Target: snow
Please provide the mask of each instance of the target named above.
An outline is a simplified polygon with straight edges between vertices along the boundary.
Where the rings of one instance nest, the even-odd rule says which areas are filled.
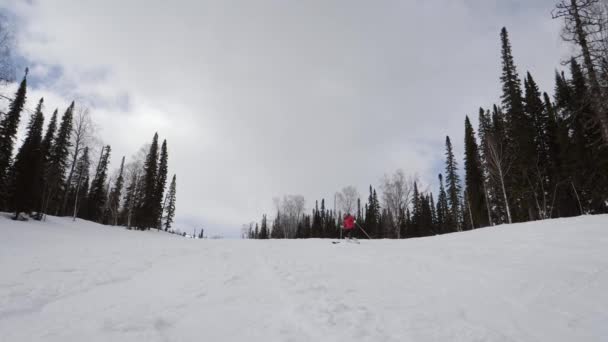
[[[363,241],[359,244],[331,244],[329,240],[287,241],[197,240],[156,232],[138,232],[81,221],[52,217],[46,222],[15,222],[0,216],[0,341],[430,341],[608,341],[608,216],[588,216],[498,227],[428,238],[396,241]]]

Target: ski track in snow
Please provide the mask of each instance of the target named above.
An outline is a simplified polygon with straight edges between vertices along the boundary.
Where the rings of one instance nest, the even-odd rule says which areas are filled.
[[[435,237],[395,241],[362,241],[359,245],[346,243],[332,244],[330,240],[283,241],[193,240],[152,231],[137,232],[80,221],[51,217],[45,222],[15,222],[0,216],[0,341],[321,341],[608,341],[608,216],[595,216],[503,226]]]

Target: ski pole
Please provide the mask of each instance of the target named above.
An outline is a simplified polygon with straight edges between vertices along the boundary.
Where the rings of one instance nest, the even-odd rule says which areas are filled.
[[[356,222],[355,223],[367,237],[367,238],[371,240],[371,238],[363,228]]]

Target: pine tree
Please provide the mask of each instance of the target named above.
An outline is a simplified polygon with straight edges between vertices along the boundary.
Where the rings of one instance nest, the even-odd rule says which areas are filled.
[[[35,112],[31,117],[28,125],[26,137],[17,154],[15,160],[12,170],[12,183],[11,190],[12,194],[11,206],[15,213],[15,219],[18,219],[21,212],[29,214],[34,210],[39,208],[41,197],[42,175],[41,171],[42,163],[41,147],[43,126],[44,117],[42,111],[43,99],[40,99]]]
[[[45,173],[45,187],[42,213],[55,212],[60,209],[56,198],[61,194],[65,185],[65,172],[70,145],[70,136],[72,128],[74,101],[73,101],[64,114],[59,128],[51,149],[49,159],[47,162]]]
[[[447,195],[445,191],[442,174],[438,175],[440,185],[438,201],[437,202],[437,228],[439,234],[447,233],[451,227],[448,226],[449,222],[449,215]]]
[[[167,195],[167,204],[165,209],[166,213],[164,224],[164,230],[166,231],[170,229],[172,225],[174,218],[176,206],[176,175],[173,175],[169,188]]]
[[[530,173],[535,157],[533,141],[532,127],[529,123],[531,120],[525,112],[520,79],[514,62],[506,27],[501,30],[502,54],[502,62],[503,70],[501,78],[503,92],[502,97],[502,103],[506,113],[506,123],[507,153],[514,157],[508,184],[512,191],[514,200],[514,218],[519,221],[534,217],[530,210],[533,206],[534,201],[530,193],[529,185]]]
[[[152,227],[157,227],[156,221],[157,201],[156,187],[158,171],[158,135],[156,132],[155,134],[144,164],[142,191],[143,197],[142,202],[139,206],[136,217],[136,226],[140,229],[148,229]]]
[[[6,198],[8,182],[7,178],[12,156],[15,138],[21,115],[26,99],[27,77],[28,70],[26,69],[25,75],[12,101],[9,106],[8,111],[0,121],[0,208],[6,207]]]
[[[111,225],[117,225],[118,223],[119,211],[120,201],[122,194],[122,190],[124,182],[124,177],[123,177],[125,157],[123,156],[120,167],[118,176],[115,183],[113,188],[109,195],[108,200],[109,215],[111,218]]]
[[[549,166],[549,152],[547,130],[547,126],[549,122],[548,114],[542,101],[540,92],[536,83],[529,72],[525,80],[525,108],[527,115],[531,120],[533,131],[534,155],[533,162],[533,167],[530,171],[530,178],[528,182],[532,187],[536,203],[539,203],[538,214],[539,218],[547,218],[548,212],[548,195],[549,183],[547,166]]]
[[[478,146],[475,137],[475,133],[467,115],[465,122],[465,159],[464,163],[465,175],[465,187],[467,196],[464,200],[468,203],[473,226],[467,225],[471,229],[487,226],[489,221],[487,215],[487,211],[484,190],[484,180]]]
[[[164,140],[161,147],[160,158],[155,187],[155,196],[154,200],[156,205],[156,210],[154,214],[156,217],[157,223],[156,227],[161,228],[161,220],[164,209],[163,201],[166,185],[167,176],[168,170],[168,162],[167,145],[166,140]]]
[[[93,221],[100,221],[103,216],[103,210],[105,206],[107,198],[106,184],[107,174],[111,149],[109,145],[102,149],[100,157],[95,174],[90,186],[88,201],[88,218]]]
[[[54,138],[57,128],[57,119],[58,111],[56,108],[52,115],[45,134],[41,144],[41,152],[43,155],[43,160],[46,164],[50,159],[50,154],[53,143]]]
[[[448,231],[461,231],[460,221],[460,199],[461,190],[460,179],[458,172],[457,163],[454,156],[451,142],[448,135],[446,138],[446,173],[447,193],[447,197],[449,205],[449,212],[446,224]]]
[[[587,85],[586,80],[579,64],[572,58],[571,65],[572,80],[570,101],[568,108],[570,113],[571,149],[569,160],[569,170],[572,180],[571,184],[576,197],[582,207],[583,212],[598,213],[606,211],[606,200],[604,195],[608,190],[607,172],[602,171],[608,169],[606,151],[596,142],[600,140],[600,134],[597,124],[594,120],[594,108],[588,100],[590,91]]]
[[[266,215],[263,215],[261,225],[259,239],[267,239],[269,238],[269,234]]]

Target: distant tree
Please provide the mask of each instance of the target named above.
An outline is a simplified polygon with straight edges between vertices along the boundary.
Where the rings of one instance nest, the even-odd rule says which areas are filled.
[[[400,234],[399,223],[396,219],[402,210],[410,205],[413,189],[413,185],[415,181],[413,177],[406,178],[404,171],[400,169],[390,176],[385,175],[381,182],[382,195],[385,208],[391,213],[386,216],[389,221],[385,223],[390,227],[391,235],[395,234],[397,239],[401,238]]]
[[[460,209],[461,189],[460,178],[458,172],[458,168],[449,136],[446,139],[446,174],[447,192],[449,207],[449,214],[446,223],[447,228],[452,231],[460,231],[461,229]]]
[[[267,239],[269,238],[269,234],[266,215],[263,215],[262,219],[261,224],[260,232],[258,238],[261,239]]]
[[[440,187],[439,190],[439,195],[437,203],[437,229],[439,234],[447,233],[451,227],[448,226],[449,216],[449,208],[448,204],[447,195],[445,191],[442,174],[438,174]]]
[[[113,188],[109,195],[108,200],[109,215],[111,219],[111,225],[117,225],[118,223],[120,200],[121,199],[124,182],[124,169],[125,157],[123,156],[121,164],[117,178]]]
[[[340,209],[345,213],[349,213],[353,214],[354,212],[356,203],[360,196],[357,190],[354,186],[347,186],[342,189],[337,195],[337,202]]]
[[[164,230],[166,231],[170,229],[174,220],[176,200],[176,175],[173,175],[172,180],[170,184],[169,189],[167,194],[166,214],[164,222]]]

